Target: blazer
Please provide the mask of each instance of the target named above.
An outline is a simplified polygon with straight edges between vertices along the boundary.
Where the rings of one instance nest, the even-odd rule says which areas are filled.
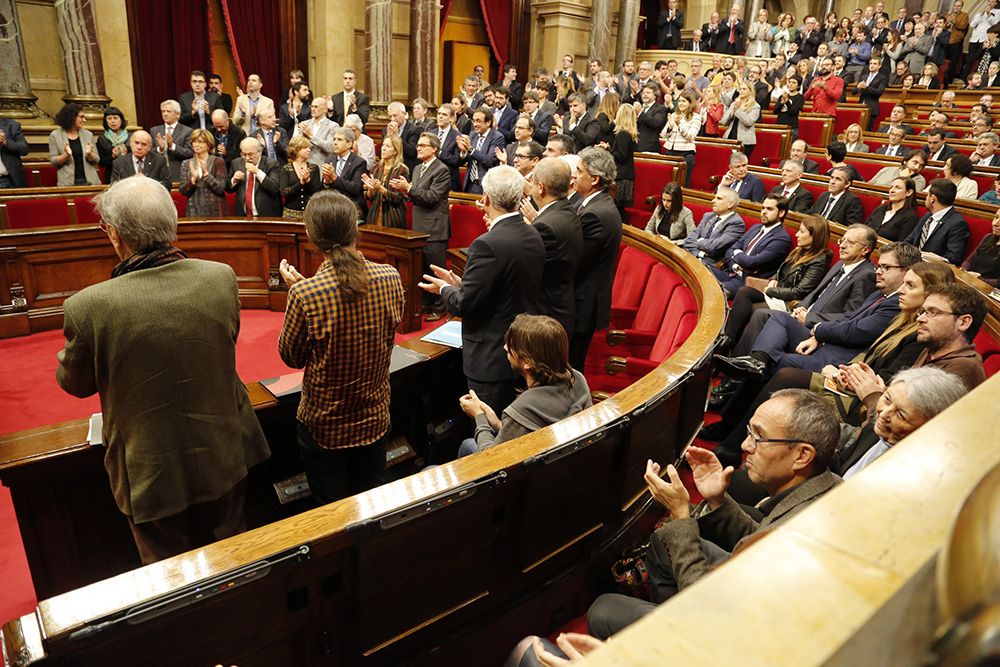
[[[283,204],[280,194],[281,163],[262,154],[257,168],[265,175],[254,184],[253,197],[257,210],[257,215],[261,217],[282,217]],[[242,217],[247,215],[246,206],[246,192],[250,175],[246,170],[246,164],[244,158],[240,157],[233,161],[230,167],[226,188],[227,192],[235,193],[234,208],[234,215]],[[233,187],[232,180],[235,172],[243,172],[244,178]]]
[[[69,138],[65,130],[58,127],[50,133],[48,143],[50,162],[57,167],[57,187],[74,186],[75,167],[73,158],[64,163],[60,165],[57,160],[64,152],[64,145],[69,142]],[[100,185],[100,179],[95,164],[99,158],[93,134],[88,130],[84,128],[79,130],[78,136],[81,144],[81,149],[84,153],[84,174],[89,185]],[[86,145],[92,145],[92,154],[94,158],[93,164],[86,157]]]
[[[194,95],[193,91],[189,90],[179,94],[178,100],[181,107],[180,123],[188,126],[193,129],[202,127],[200,115],[192,113],[191,108],[194,101]],[[222,108],[218,93],[206,89],[204,95],[209,107],[204,114],[204,129],[212,130],[211,114],[213,110]]]
[[[791,247],[791,238],[780,223],[766,233],[753,247],[751,251],[746,251],[750,244],[764,227],[759,223],[754,225],[744,233],[741,239],[726,251],[724,265],[727,270],[732,270],[734,265],[739,265],[743,270],[745,275],[768,278],[774,275],[777,270],[787,257]]]
[[[231,164],[236,158],[240,157],[240,144],[247,136],[245,132],[234,124],[230,123],[230,127],[222,138],[216,130],[214,133],[217,144],[215,154],[223,159],[228,169]],[[219,145],[225,146],[225,152],[222,156],[218,152]],[[220,140],[224,138],[224,141]]]
[[[719,50],[720,42],[722,34],[722,22],[713,27],[708,23],[702,24],[702,50],[707,51],[715,52]]]
[[[643,152],[661,153],[660,134],[666,124],[667,116],[667,110],[665,106],[654,102],[649,108],[641,111],[637,116],[636,121],[638,136],[636,151]]]
[[[172,185],[169,166],[165,157],[151,150],[143,159],[143,175],[161,183],[170,192]],[[116,158],[113,162],[108,182],[112,184],[119,180],[136,175],[133,155],[129,153]]]
[[[803,161],[804,173],[819,174],[819,163],[806,157]]]
[[[863,218],[863,209],[860,199],[854,193],[845,190],[840,194],[838,199],[827,216],[828,220],[847,226],[861,223]],[[811,214],[822,215],[827,203],[831,196],[829,191],[822,193],[811,210]]]
[[[869,217],[865,224],[874,229],[879,236],[891,241],[900,241],[908,237],[917,223],[918,217],[914,210],[905,206],[892,215],[888,221],[883,222],[885,214],[890,207],[886,204],[876,208]]]
[[[950,208],[924,244],[920,244],[923,227],[931,217],[930,213],[925,214],[906,239],[907,242],[916,246],[922,251],[934,253],[944,258],[950,263],[956,266],[960,266],[964,257],[965,251],[970,235],[969,225],[962,215],[954,208]]]
[[[746,25],[744,21],[737,18],[736,23],[732,27],[728,17],[721,21],[721,29],[717,44],[720,53],[735,55],[743,52],[744,48],[744,36],[746,29]],[[735,38],[732,44],[729,43],[729,39],[732,32],[735,26]]]
[[[514,127],[519,114],[508,104],[500,110],[495,126],[501,133],[507,142],[514,141]]]
[[[763,201],[766,190],[763,182],[759,177],[749,172],[746,177],[741,182],[737,191],[741,199],[745,199],[759,203]]]
[[[859,102],[869,107],[872,111],[871,117],[876,118],[879,107],[879,99],[884,93],[888,85],[888,77],[884,74],[877,72],[871,82],[867,84],[865,88],[859,88]],[[856,78],[856,81],[867,81],[868,77],[868,73],[862,73],[862,75]]]
[[[289,136],[294,132],[295,125],[299,122],[310,120],[311,116],[311,110],[308,103],[304,103],[298,113],[293,117],[290,112],[287,101],[280,105],[278,112],[278,125],[286,130]]]
[[[185,125],[177,123],[173,131],[173,146],[166,148],[161,152],[156,143],[156,136],[166,136],[166,126],[161,124],[150,129],[150,134],[154,137],[153,149],[167,158],[171,181],[175,183],[181,181],[180,166],[183,161],[193,156],[193,151],[191,147],[191,129]]]
[[[545,248],[537,229],[528,223],[518,214],[498,221],[486,232],[475,239],[470,246],[465,270],[459,287],[445,286],[441,293],[442,301],[449,312],[462,318],[463,370],[468,379],[480,382],[511,381],[512,371],[503,346],[505,334],[516,316],[522,313],[538,314],[538,299],[545,263]]]
[[[746,146],[752,146],[756,144],[755,123],[759,121],[762,107],[756,103],[748,110],[737,108],[739,103],[735,102],[725,110],[720,124],[727,126],[724,137],[731,137],[731,132],[734,122],[736,129],[736,139]]]
[[[884,333],[889,324],[899,313],[899,293],[886,297],[880,292],[876,290],[856,309],[838,321],[819,323],[812,330],[812,334],[820,343],[829,344],[852,349],[865,349]]]
[[[230,94],[223,92],[219,93],[218,94],[217,108],[224,110],[231,116],[233,109],[233,100]]]
[[[814,290],[823,279],[827,271],[832,254],[828,249],[827,251],[809,260],[792,265],[789,259],[782,263],[775,275],[778,285],[766,289],[764,293],[768,296],[788,302],[800,300]]]
[[[268,445],[235,367],[235,349],[240,320],[236,275],[228,265],[196,259],[182,259],[165,265],[134,271],[80,290],[64,302],[65,349],[58,354],[57,381],[64,390],[78,398],[100,393],[103,416],[104,460],[114,499],[120,511],[137,522],[155,521],[178,513],[192,505],[213,500],[245,478],[249,469],[270,456]]]
[[[331,100],[332,108],[327,116],[339,125],[343,125],[348,114],[355,113],[360,117],[363,124],[367,124],[370,116],[370,102],[368,97],[361,91],[355,89],[354,93],[356,110],[352,112],[348,110],[345,112],[345,92],[341,91],[331,96]]]
[[[12,119],[0,117],[0,128],[7,137],[7,143],[0,147],[0,158],[10,177],[16,187],[26,187],[26,183],[23,170],[22,157],[28,154],[29,147],[18,122]]]
[[[236,103],[231,118],[232,124],[242,130],[246,136],[250,134],[251,116],[250,111],[251,107],[248,94],[244,94],[237,97]],[[277,113],[273,100],[268,97],[258,93],[258,97],[254,111],[254,115],[266,110]],[[242,110],[242,107],[246,107],[247,111],[245,114]]]
[[[841,447],[837,449],[830,464],[830,471],[837,475],[843,475],[861,459],[872,447],[880,441],[880,437],[874,432],[874,421],[867,424],[858,432],[857,436]]]
[[[660,49],[676,50],[680,48],[681,40],[681,31],[684,25],[684,13],[681,9],[676,9],[673,18],[670,18],[670,9],[663,9],[658,16],[657,29],[657,43]]]
[[[683,242],[683,247],[707,264],[712,264],[723,259],[729,248],[741,238],[746,229],[743,219],[734,211],[720,224],[720,217],[713,212],[706,213],[701,221]]]
[[[462,189],[462,184],[461,175],[459,169],[464,162],[457,141],[460,132],[455,127],[449,127],[437,155],[438,159],[448,166],[451,176],[451,190],[459,193]],[[438,128],[430,130],[436,133]]]
[[[561,199],[552,203],[538,214],[533,224],[538,231],[545,249],[545,262],[539,302],[540,313],[556,318],[564,327],[569,335],[573,332],[575,300],[575,281],[583,250],[583,238],[579,216],[567,199]]]
[[[485,135],[470,134],[470,152],[462,158],[468,164],[465,177],[464,191],[472,193],[482,193],[481,181],[488,170],[495,166],[499,165],[499,160],[495,154],[495,148],[505,148],[504,138],[502,133],[490,127]],[[476,147],[481,135],[483,140],[478,151]]]
[[[421,164],[412,174],[411,186],[407,195],[413,204],[412,212],[413,230],[429,234],[428,242],[446,242],[450,237],[450,224],[448,198],[451,182],[451,175],[447,166],[439,159],[435,159],[429,165]]]
[[[539,108],[535,113],[533,120],[535,124],[535,129],[532,136],[533,140],[544,146],[547,144],[553,122],[553,116],[543,111]]]
[[[586,112],[579,120],[573,129],[567,129],[565,133],[573,137],[576,143],[577,152],[596,144],[599,139],[600,133],[600,125],[596,118]],[[568,128],[568,118],[565,122],[567,123],[566,128]]]
[[[902,56],[907,65],[909,71],[916,73],[921,71],[925,63],[927,54],[928,54],[934,41],[934,37],[929,33],[926,33],[917,40],[916,44],[911,46],[908,42],[903,45],[902,52]]]
[[[352,151],[348,151],[345,164],[340,175],[333,181],[329,183],[324,182],[324,186],[328,189],[335,190],[343,194],[353,201],[358,209],[358,220],[366,219],[367,204],[364,194],[364,187],[361,175],[368,173],[367,161]],[[334,153],[326,160],[325,164],[331,164],[335,169],[338,158]]]
[[[586,334],[608,326],[610,317],[612,288],[622,233],[622,219],[607,191],[594,196],[590,201],[578,209],[583,242],[583,251],[576,277],[575,289],[574,332]]]
[[[291,133],[281,127],[276,126],[272,131],[271,140],[275,154],[274,158],[281,164],[287,163],[288,159],[287,150],[287,143]],[[252,136],[258,140],[262,147],[262,154],[268,157],[266,131],[262,128],[258,127]]]
[[[944,142],[936,155],[935,161],[944,161],[957,152],[955,148]],[[922,149],[929,160],[932,160],[928,147],[925,145]]]
[[[836,321],[858,308],[875,289],[875,272],[873,263],[866,259],[836,284],[831,286],[831,282],[840,277],[844,264],[840,261],[833,265],[813,291],[800,301],[798,305],[810,310],[803,325],[810,329],[820,322],[829,322]]]
[[[813,205],[814,201],[812,192],[806,188],[800,183],[788,198],[789,210],[801,213],[808,213]],[[769,194],[776,196],[782,196],[785,188],[785,185],[777,185]]]

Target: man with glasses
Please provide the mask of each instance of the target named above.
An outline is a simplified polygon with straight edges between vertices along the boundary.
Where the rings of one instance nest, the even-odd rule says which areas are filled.
[[[525,114],[520,114],[513,128],[513,141],[507,144],[506,148],[500,148],[496,149],[496,155],[501,164],[518,167],[515,163],[515,156],[517,147],[525,145],[532,140],[534,129],[534,122]]]
[[[196,70],[191,72],[190,79],[191,90],[181,93],[178,98],[181,108],[180,123],[192,128],[208,129],[212,126],[211,115],[214,110],[220,108],[218,94],[211,90],[206,90],[207,82],[205,75],[202,71]]]
[[[235,193],[234,212],[236,216],[257,217],[282,217],[282,204],[279,188],[281,164],[276,160],[262,155],[263,150],[257,139],[250,137],[243,140],[240,144],[240,157],[234,160],[231,166],[226,191]]]
[[[940,129],[936,128],[928,131],[927,136],[926,145],[923,149],[928,161],[938,161],[943,162],[956,152],[956,149],[950,146],[946,142],[945,132]]]
[[[651,602],[618,594],[602,594],[588,610],[589,633],[604,640],[653,610],[656,606],[691,585],[729,558],[742,541],[759,531],[779,526],[841,482],[828,468],[840,437],[839,419],[832,405],[819,395],[799,388],[778,391],[753,414],[741,449],[749,455],[745,464],[750,480],[766,489],[769,497],[757,506],[753,516],[727,494],[734,468],[724,467],[712,452],[692,445],[686,452],[686,459],[693,470],[696,488],[705,500],[694,507],[675,467],[668,464],[664,480],[659,464],[648,462],[644,479],[653,498],[669,511],[670,520],[652,534],[645,561],[649,576]]]
[[[517,144],[513,154],[513,165],[525,179],[529,178],[543,156],[544,150],[542,146],[535,141],[529,141],[524,144]]]
[[[152,138],[150,134],[142,130],[138,130],[132,134],[129,142],[131,151],[113,160],[110,182],[114,183],[125,178],[138,174],[151,178],[159,182],[170,192],[171,186],[171,178],[167,158],[152,150]]]

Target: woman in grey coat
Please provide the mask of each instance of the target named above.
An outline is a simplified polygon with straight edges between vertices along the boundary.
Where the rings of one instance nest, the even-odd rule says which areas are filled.
[[[755,130],[755,124],[760,118],[761,110],[760,105],[756,102],[753,89],[748,82],[744,81],[738,88],[738,97],[726,110],[719,124],[727,127],[724,138],[740,141],[743,145],[745,154],[750,158],[757,142]]]
[[[96,166],[100,159],[92,132],[84,128],[86,121],[81,105],[74,103],[67,103],[56,115],[57,129],[50,133],[48,143],[49,147],[50,161],[57,169],[57,186],[64,187],[87,185],[101,185]]]
[[[683,205],[683,195],[680,185],[674,181],[665,185],[661,193],[661,200],[648,221],[645,231],[649,233],[665,237],[672,241],[681,242],[695,229],[695,224],[692,211]]]

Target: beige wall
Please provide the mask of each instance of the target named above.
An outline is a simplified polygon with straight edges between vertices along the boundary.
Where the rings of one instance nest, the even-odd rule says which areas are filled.
[[[130,123],[136,123],[136,106],[130,45],[125,0],[94,0],[94,5],[106,87],[106,93],[112,100],[112,104],[120,108]]]
[[[17,6],[19,19],[24,28],[22,32],[30,84],[34,95],[38,97],[37,105],[52,117],[63,105],[62,97],[66,94],[66,74],[58,32],[55,10],[51,1],[43,0],[19,0]]]

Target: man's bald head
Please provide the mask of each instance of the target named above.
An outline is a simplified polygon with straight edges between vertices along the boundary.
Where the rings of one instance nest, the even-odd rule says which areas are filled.
[[[536,183],[544,187],[548,196],[554,199],[560,199],[566,197],[569,191],[571,176],[571,170],[568,164],[564,161],[554,157],[541,159],[534,170],[534,179]]]
[[[221,132],[226,132],[229,130],[230,120],[228,113],[222,109],[217,109],[212,112],[211,119],[215,129]]]
[[[132,135],[130,139],[130,145],[131,151],[136,158],[142,159],[148,154],[152,146],[152,138],[150,134],[143,130],[137,130]]]

